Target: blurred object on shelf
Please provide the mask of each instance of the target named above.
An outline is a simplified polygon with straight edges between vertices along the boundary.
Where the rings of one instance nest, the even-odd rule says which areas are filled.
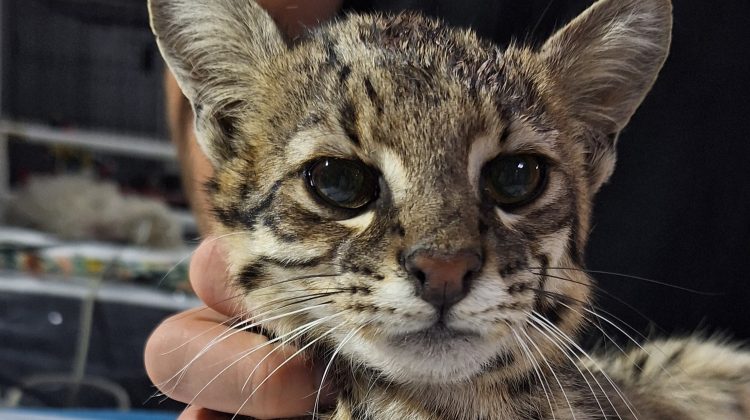
[[[61,174],[84,174],[116,183],[123,194],[151,197],[167,204],[180,219],[186,239],[195,239],[198,234],[194,221],[190,216],[186,197],[182,190],[175,149],[172,145],[147,137],[130,135],[107,131],[98,131],[80,128],[58,128],[36,124],[0,119],[0,168],[3,172],[0,176],[0,221],[12,189],[18,189],[27,184],[30,178],[40,174],[48,175]]]
[[[62,242],[51,236],[27,229],[0,226],[0,270],[11,270],[28,273],[36,276],[55,275],[57,280],[78,277],[106,277],[107,281],[116,281],[146,285],[167,291],[191,291],[188,280],[189,257],[193,249],[183,246],[167,250],[154,249],[94,242]]]
[[[113,182],[101,181],[85,175],[58,175],[56,176],[34,176],[30,178],[28,184],[15,193],[6,208],[6,219],[9,224],[41,230],[67,240],[98,240],[161,248],[172,248],[182,246],[182,226],[180,220],[173,215],[164,203],[151,198],[123,195]]]

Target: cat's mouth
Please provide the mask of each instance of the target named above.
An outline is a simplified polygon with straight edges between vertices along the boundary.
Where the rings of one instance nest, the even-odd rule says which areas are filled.
[[[390,337],[390,344],[397,347],[402,347],[414,348],[414,346],[441,346],[451,342],[459,341],[470,342],[481,337],[475,332],[452,328],[441,322],[436,322],[429,327],[415,332],[403,333]]]
[[[481,372],[490,360],[496,357],[502,344],[475,331],[455,328],[438,321],[420,330],[383,335],[369,338],[364,345],[356,345],[352,348],[360,357],[377,370],[386,373],[393,381],[406,383],[450,383],[464,380]]]

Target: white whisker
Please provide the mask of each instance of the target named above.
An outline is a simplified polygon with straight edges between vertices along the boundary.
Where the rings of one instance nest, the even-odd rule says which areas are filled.
[[[229,328],[234,328],[234,325],[230,325],[234,322],[244,318],[244,314],[240,314],[229,318],[227,320],[217,324],[192,337],[181,344],[168,351],[161,353],[160,356],[165,356],[170,354],[182,348],[190,343],[211,332],[226,325]],[[207,308],[201,308],[197,310],[203,310]]]
[[[267,375],[254,389],[239,408],[232,418],[232,420],[236,419],[239,413],[250,400],[257,392],[273,375],[294,358],[319,341],[326,337],[334,331],[344,325],[347,321],[344,321],[326,331],[294,353]],[[252,372],[250,376],[252,378]]]
[[[308,307],[282,314],[262,320],[240,328],[231,329],[223,332],[213,339],[199,352],[171,377],[156,386],[165,386],[174,380],[173,390],[177,387],[187,371],[195,362],[203,356],[216,345],[222,341],[228,339],[236,334],[245,332],[246,330],[254,328],[264,323],[290,316],[326,305],[316,305],[314,306]]]
[[[346,344],[349,341],[362,329],[367,325],[365,323],[359,327],[346,335],[337,346],[332,355],[323,373],[316,397],[312,418],[314,420],[317,418],[321,393],[324,385],[325,380],[330,369],[336,357],[340,351]]]
[[[342,315],[342,313],[337,313],[332,315],[312,321],[295,330],[294,334],[286,334],[283,338],[281,345],[275,348],[260,360],[254,369],[249,374],[241,389],[244,390],[247,386],[257,370],[263,363],[284,345],[296,339],[317,326],[322,324],[332,319]]]
[[[255,352],[263,348],[273,344],[283,339],[283,337],[296,333],[302,334],[320,323],[339,315],[337,314],[331,316],[323,318],[319,320],[305,324],[286,334],[263,343],[247,351],[243,352],[233,361],[220,371],[199,390],[190,402],[190,404],[194,403],[200,394],[212,384],[217,379],[228,370]],[[256,364],[256,369],[266,359],[264,358]]]
[[[576,416],[566,392],[559,378],[544,354],[534,341],[528,334],[525,330],[522,329],[521,332],[527,338],[527,342],[533,346],[542,359],[542,360],[547,366],[553,376],[559,387],[567,404],[571,414],[573,420],[576,420]]]
[[[513,334],[520,347],[530,361],[544,393],[550,408],[550,412],[552,416],[552,420],[556,420],[555,411],[550,396],[554,399],[554,395],[550,385],[546,378],[542,375],[540,366],[539,366],[538,362],[527,345],[513,328],[510,328]],[[555,401],[555,407],[557,404]]]
[[[582,308],[587,312],[591,314],[604,321],[615,328],[627,337],[631,341],[642,351],[650,358],[652,357],[652,354],[647,350],[639,343],[626,333],[618,326],[613,322],[607,318],[587,308]],[[659,367],[668,377],[673,378],[673,376],[664,366],[660,365]],[[658,346],[653,346],[658,352],[665,356],[665,354]],[[682,383],[677,382],[682,389],[685,389]],[[596,367],[601,370],[601,367]],[[562,304],[566,306],[568,305]]]
[[[627,398],[616,384],[596,360],[591,357],[573,340],[563,333],[565,339],[589,360],[593,363],[595,368],[599,371],[613,388],[635,419],[638,419],[635,409]],[[553,325],[543,317],[540,318],[549,324],[547,325]],[[563,303],[562,304],[572,310],[576,310]],[[610,403],[613,404],[605,392],[604,393]],[[596,380],[596,378],[592,373],[592,377]],[[617,413],[617,411],[614,405],[611,406],[614,408]],[[618,412],[617,416],[621,416]],[[586,367],[587,370],[591,371]]]
[[[603,416],[607,416],[599,399],[591,384],[581,369],[579,365],[581,361],[580,357],[572,350],[570,346],[565,343],[560,341],[560,337],[553,332],[547,325],[546,319],[538,314],[534,311],[529,319],[531,321],[530,325],[549,341],[559,349],[578,371],[580,375],[584,380],[591,392]],[[594,380],[605,397],[618,416],[619,419],[621,417],[604,389],[595,376],[585,365],[584,367]],[[571,357],[572,353],[578,360],[579,364]],[[547,333],[542,331],[539,326],[545,329]],[[546,333],[552,334],[551,336]]]

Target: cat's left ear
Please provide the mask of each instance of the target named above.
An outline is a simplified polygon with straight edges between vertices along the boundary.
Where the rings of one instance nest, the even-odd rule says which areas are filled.
[[[541,48],[540,53],[552,79],[574,117],[586,124],[595,135],[590,151],[593,187],[598,188],[609,176],[614,166],[614,143],[618,134],[626,125],[652,86],[667,56],[671,39],[672,17],[671,0],[600,0],[578,17],[551,37]]]
[[[199,142],[214,166],[218,166],[234,154],[241,140],[233,138],[238,117],[251,101],[260,99],[252,97],[253,87],[262,82],[263,64],[287,50],[286,42],[274,21],[265,10],[252,0],[148,0],[152,28],[161,52],[184,94],[189,98],[196,115],[196,132]]]

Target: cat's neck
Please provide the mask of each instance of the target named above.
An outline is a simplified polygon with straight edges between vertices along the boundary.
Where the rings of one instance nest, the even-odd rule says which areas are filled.
[[[628,411],[618,399],[616,391],[601,377],[587,372],[582,374],[574,365],[562,361],[553,365],[554,375],[550,372],[550,366],[537,366],[528,370],[509,372],[500,369],[483,373],[471,380],[450,384],[398,384],[387,381],[375,375],[358,372],[347,378],[339,398],[339,405],[330,420],[357,419],[374,420],[402,418],[431,420],[437,419],[474,420],[478,419],[497,420],[544,419],[553,417],[550,413],[554,409],[554,418],[561,420],[580,418],[580,413],[598,413],[584,418],[605,418],[609,416],[627,418]],[[572,386],[588,380],[593,386]]]
[[[398,384],[383,379],[372,373],[364,374],[359,372],[348,379],[340,398],[339,410],[349,411],[350,418],[372,420],[402,418],[425,419],[462,419],[466,418],[513,419],[546,418],[545,414],[549,412],[549,404],[544,396],[550,393],[540,383],[533,370],[526,372],[516,372],[512,375],[498,370],[483,373],[469,381],[464,381],[451,384],[426,384],[422,383]],[[332,419],[347,418],[343,412],[336,415]],[[558,399],[563,400],[562,393]]]

